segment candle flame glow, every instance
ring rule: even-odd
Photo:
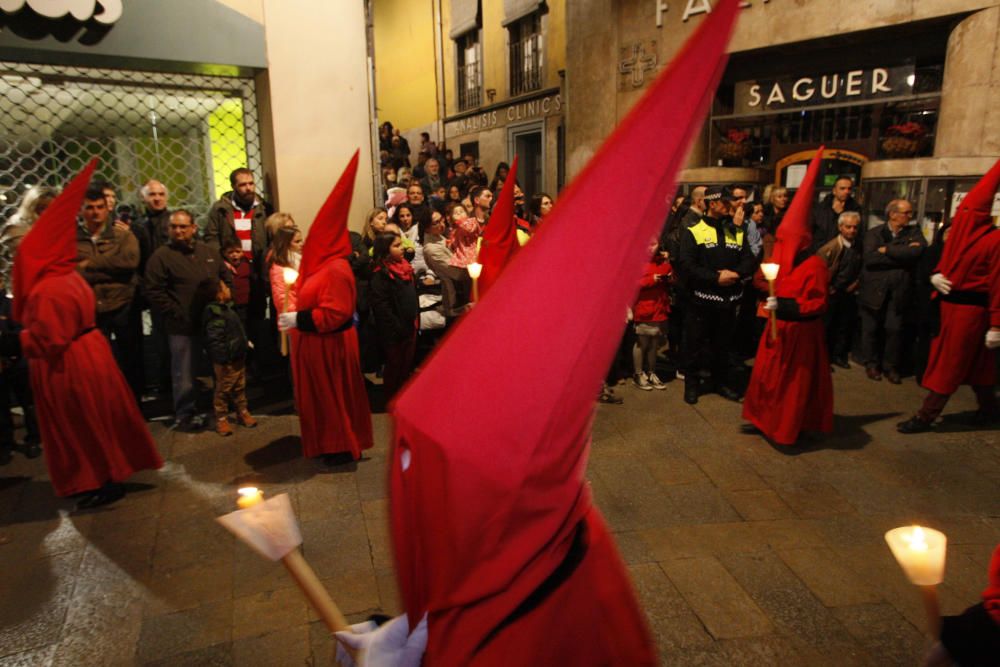
[[[290,267],[283,268],[283,277],[286,284],[294,284],[298,278],[299,274],[295,269]]]
[[[481,273],[482,269],[482,265],[477,262],[472,262],[467,267],[468,272],[473,279],[478,279]]]
[[[920,526],[914,526],[911,535],[903,535],[903,539],[908,543],[910,548],[916,551],[927,551],[928,547],[924,531]]]
[[[775,280],[778,274],[780,267],[777,263],[762,263],[760,266],[762,273],[767,281],[771,281]]]
[[[238,489],[238,494],[243,497],[253,497],[259,494],[260,490],[256,487],[242,487]]]

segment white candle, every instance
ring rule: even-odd
[[[238,489],[238,495],[237,504],[240,509],[247,509],[256,505],[263,501],[263,495],[261,490],[256,487],[243,487]]]
[[[475,280],[479,278],[483,267],[480,263],[476,262],[472,262],[467,266],[467,270],[472,279]]]
[[[887,532],[885,538],[894,556],[911,582],[918,586],[935,586],[943,581],[946,554],[947,538],[942,532],[929,528],[918,526],[909,526],[894,529]]]
[[[295,269],[290,267],[283,268],[283,276],[284,280],[287,285],[293,285],[297,281],[299,273]]]

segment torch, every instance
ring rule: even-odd
[[[272,561],[281,560],[293,579],[331,632],[350,631],[349,624],[301,553],[302,536],[287,494],[281,494],[265,501],[261,491],[253,486],[238,489],[237,511],[218,517],[220,523],[259,554]]]
[[[775,263],[762,263],[760,266],[762,272],[769,285],[769,296],[775,297],[775,281],[779,271],[780,266]],[[771,336],[771,341],[776,340],[777,334],[776,318],[775,311],[769,311],[769,316]]]
[[[298,273],[293,267],[287,267],[283,269],[283,278],[285,285],[284,300],[282,312],[287,312],[289,308],[289,300],[290,292],[298,278]],[[281,331],[281,352],[282,356],[288,356],[288,335],[286,331]]]
[[[909,580],[920,589],[928,621],[928,630],[935,640],[940,637],[941,620],[938,595],[936,586],[943,581],[947,541],[946,536],[940,531],[915,525],[911,527],[901,527],[888,531],[885,535],[885,539],[894,556]]]
[[[483,268],[481,264],[477,262],[472,262],[467,266],[467,270],[472,280],[472,288],[473,302],[478,302],[478,279],[480,276]]]

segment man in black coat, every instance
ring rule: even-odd
[[[853,188],[853,182],[851,178],[844,176],[837,179],[830,194],[825,197],[821,202],[815,205],[812,212],[813,222],[813,239],[811,249],[816,252],[827,243],[838,236],[838,222],[840,215],[846,211],[852,211],[860,213],[861,208],[851,195]]]
[[[909,224],[914,212],[911,203],[901,198],[889,203],[886,210],[887,223],[867,230],[863,245],[863,267],[858,300],[862,323],[862,352],[868,377],[873,380],[881,380],[883,370],[892,384],[900,384],[899,369],[902,331],[912,299],[915,271],[919,260],[927,245],[919,226]],[[879,341],[884,334],[884,347]]]

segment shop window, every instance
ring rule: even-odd
[[[543,42],[541,27],[541,12],[537,11],[508,25],[509,45],[510,95],[515,96],[542,88]]]
[[[459,111],[477,108],[482,105],[482,86],[481,49],[478,30],[473,30],[464,34],[456,40],[457,54],[457,86]]]
[[[229,174],[234,168],[249,167],[264,184],[254,81],[247,78],[41,65],[3,62],[0,80],[0,219],[10,218],[27,190],[36,183],[60,187],[93,156],[101,158],[96,177],[109,181],[118,191],[120,203],[142,211],[139,189],[152,177],[166,184],[171,208],[188,208],[200,220],[217,198],[230,189]]]

